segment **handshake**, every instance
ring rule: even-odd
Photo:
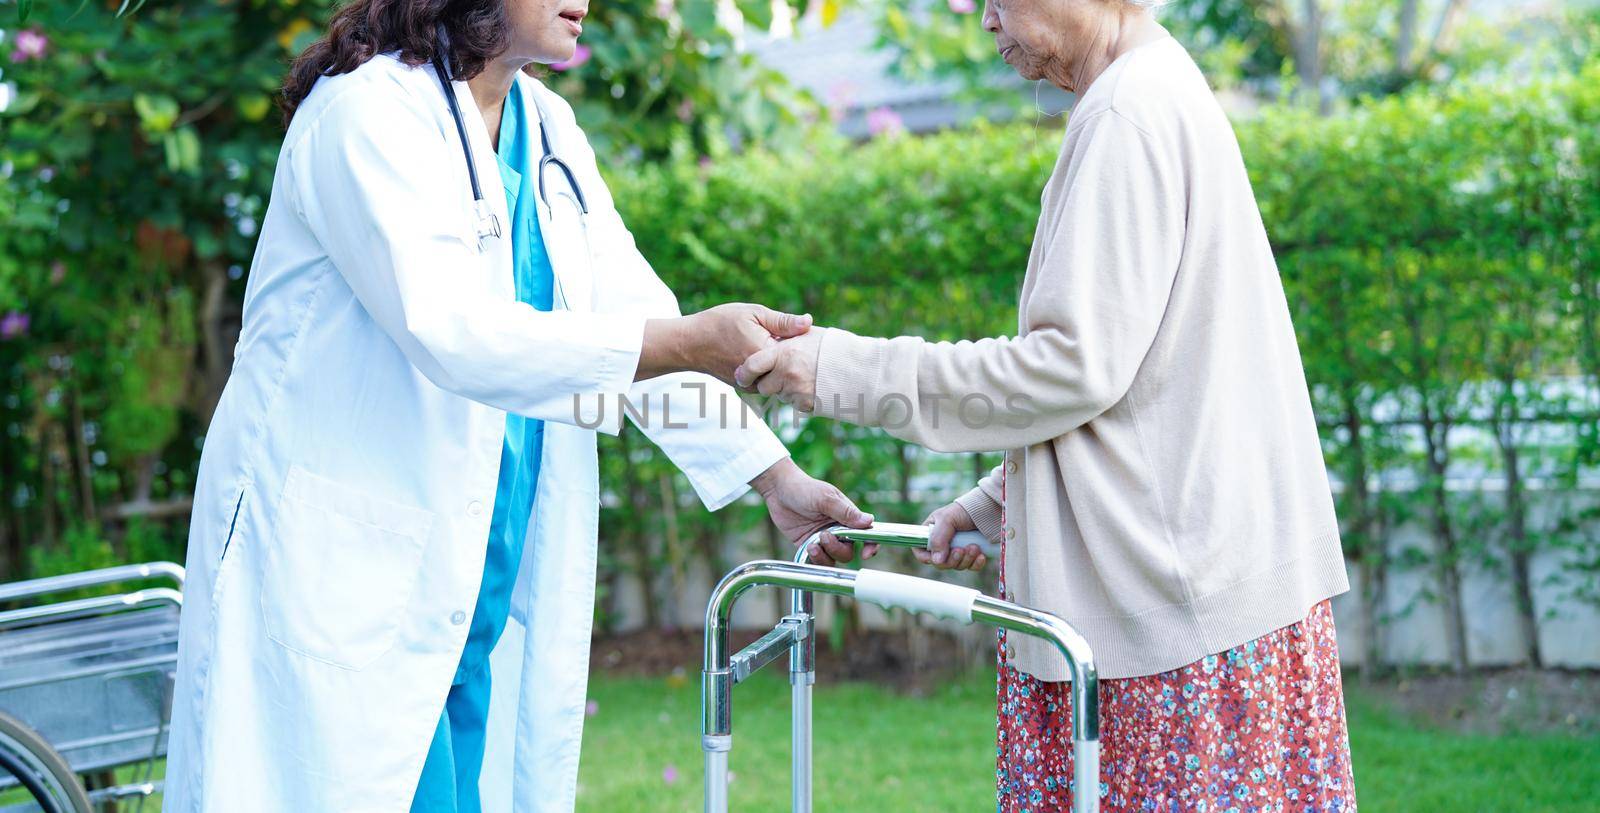
[[[811,316],[783,313],[755,304],[730,303],[678,318],[649,320],[645,327],[644,345],[636,379],[646,379],[673,372],[690,371],[705,373],[737,387],[779,399],[807,413],[813,410],[817,359],[822,332],[812,330]]]
[[[683,317],[648,320],[636,379],[642,380],[674,372],[689,371],[707,374],[741,389],[780,399],[803,412],[813,412],[822,330],[814,330],[811,316],[778,312],[757,304],[729,303]],[[798,544],[820,529],[836,525],[865,528],[874,520],[833,485],[806,475],[790,458],[784,458],[750,482],[763,497],[775,526]],[[930,514],[925,523],[934,526],[928,551],[914,551],[918,561],[943,569],[982,569],[988,560],[976,545],[950,547],[955,532],[977,528],[962,506],[952,503]],[[811,561],[821,564],[848,562],[855,556],[853,546],[825,533],[811,552]],[[869,544],[862,549],[863,559],[873,556],[877,547]]]

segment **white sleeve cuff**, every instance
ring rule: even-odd
[[[688,473],[691,484],[708,510],[715,511],[737,500],[750,488],[749,482],[776,463],[789,455],[786,446],[763,423],[743,432],[747,440],[738,455],[715,469]]]

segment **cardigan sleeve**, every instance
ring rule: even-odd
[[[979,484],[955,500],[969,515],[974,522],[979,532],[992,541],[999,541],[1003,532],[1002,517],[1001,485],[1002,469],[997,465],[989,474],[980,480]]]
[[[1055,438],[1088,422],[1124,398],[1161,325],[1182,251],[1186,212],[1183,177],[1149,135],[1113,109],[1087,119],[1069,147],[1069,159],[1047,185],[1023,302],[1024,335],[949,343],[907,336],[890,339],[860,337],[842,330],[829,329],[820,343],[815,395],[817,414],[870,426],[938,451],[983,451],[1026,446]]]

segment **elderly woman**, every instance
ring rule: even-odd
[[[1235,136],[1196,64],[1139,3],[1128,0],[989,0],[982,19],[1004,60],[1027,79],[1047,79],[1078,97],[1048,183],[1020,296],[1018,336],[953,343],[860,337],[838,329],[811,332],[751,356],[738,372],[739,382],[823,415],[874,427],[940,451],[1008,450],[1003,464],[970,491],[928,518],[941,549],[958,529],[976,529],[1003,542],[1001,588],[1006,598],[1061,615],[1086,635],[1101,668],[1102,784],[1098,789],[1104,810],[1355,809],[1331,597],[1348,589],[1335,516],[1289,311]],[[1034,639],[1002,640],[1000,649],[998,787],[1000,810],[1066,810],[1070,785],[1069,699],[1062,658]],[[984,562],[975,547],[927,555],[938,567],[977,568]],[[815,556],[846,559],[850,549],[832,543]]]

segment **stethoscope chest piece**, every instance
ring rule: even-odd
[[[477,222],[476,227],[476,236],[480,251],[484,248],[487,240],[494,238],[500,238],[503,234],[499,218],[492,210],[487,201],[480,198],[475,201],[474,208]]]

